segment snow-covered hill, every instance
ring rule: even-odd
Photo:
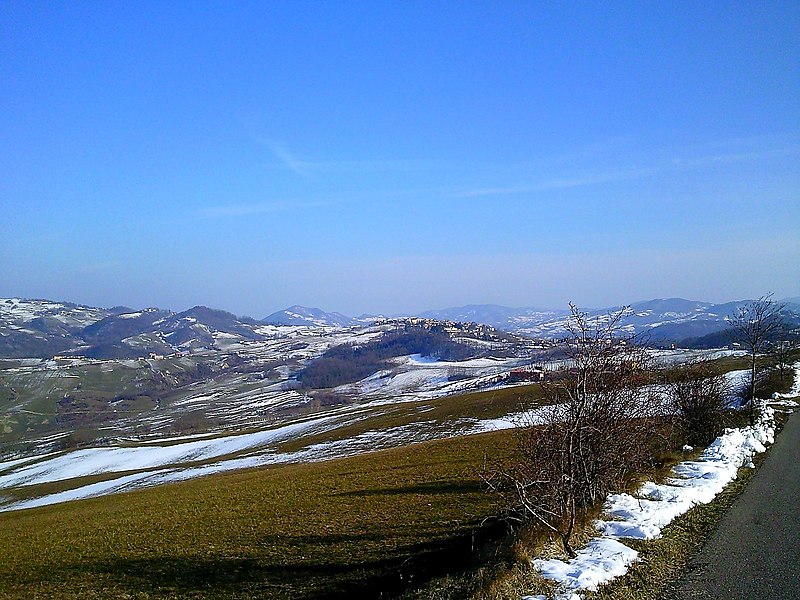
[[[362,321],[336,312],[326,312],[320,309],[295,305],[272,314],[262,320],[263,323],[270,324],[298,326],[329,327],[347,327]]]
[[[112,310],[85,306],[69,303],[35,299],[8,298],[0,300],[0,357],[50,356],[81,343],[78,333],[86,327],[114,314]]]
[[[0,299],[0,323],[22,326],[33,322],[35,327],[37,319],[51,319],[59,322],[69,329],[76,330],[80,329],[114,313],[114,309],[106,309],[86,306],[65,302],[58,302],[47,300],[32,300],[17,298]]]
[[[10,298],[0,300],[0,357],[51,357],[57,354],[77,354],[97,358],[133,358],[193,351],[223,349],[244,341],[256,341],[271,335],[270,328],[287,326],[320,329],[319,335],[325,335],[338,328],[367,327],[386,319],[366,315],[356,318],[315,308],[293,306],[272,314],[260,321],[201,306],[177,313],[155,307],[136,311],[125,307],[106,309],[53,301]],[[623,329],[631,334],[645,334],[654,342],[679,342],[692,339],[709,340],[701,347],[724,345],[727,341],[718,338],[727,327],[726,318],[734,314],[746,301],[719,304],[672,298],[651,300],[632,304],[623,321]],[[570,311],[504,307],[497,305],[469,305],[421,313],[421,317],[443,323],[477,323],[515,334],[534,338],[557,339],[567,335]],[[800,327],[800,305],[787,302],[787,322]],[[587,310],[589,321],[603,320],[619,308]]]
[[[0,357],[24,357],[45,358],[60,354],[75,354],[96,358],[132,358],[168,354],[190,350],[222,348],[233,343],[263,339],[262,335],[255,330],[261,326],[257,321],[201,306],[197,306],[181,313],[155,308],[133,311],[125,307],[106,309],[45,300],[12,299],[0,299]]]
[[[672,298],[670,299],[657,299],[631,304],[622,321],[622,329],[631,334],[646,334],[655,341],[678,341],[688,338],[697,337],[728,328],[726,317],[732,316],[744,302],[736,302],[721,304]],[[517,318],[515,331],[528,335],[547,337],[560,337],[567,334],[568,316],[552,319],[546,319],[538,322],[533,319]],[[586,311],[590,321],[602,320],[619,311],[623,307],[611,307]]]

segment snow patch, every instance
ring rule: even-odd
[[[534,560],[534,565],[541,571],[545,578],[559,582],[564,588],[572,590],[578,589],[592,591],[596,591],[599,586],[626,573],[629,565],[637,559],[638,552],[611,538],[593,538],[586,547],[577,552],[577,556],[568,562],[556,559],[546,560]]]
[[[32,465],[22,466],[0,476],[0,488],[65,480],[90,475],[157,468],[172,465],[216,458],[261,447],[290,437],[332,418],[321,418],[254,433],[221,437],[205,440],[197,440],[166,446],[142,446],[129,448],[119,447],[90,448],[70,452]]]
[[[772,398],[777,400],[798,397],[800,397],[800,362],[798,362],[793,365],[795,370],[793,385],[789,392],[785,393],[779,393],[777,392],[773,394]],[[791,405],[797,406],[796,401],[792,404],[788,404]]]

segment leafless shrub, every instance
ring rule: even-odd
[[[673,373],[668,387],[669,399],[678,429],[687,443],[693,446],[704,446],[711,443],[723,430],[729,392],[724,376],[715,373],[705,362],[679,366]]]
[[[565,552],[570,556],[576,556],[570,542],[577,524],[612,491],[622,489],[631,477],[648,466],[650,455],[647,442],[653,427],[650,417],[656,402],[641,384],[647,355],[634,340],[616,337],[625,310],[609,315],[607,319],[591,321],[572,304],[572,313],[570,336],[567,342],[571,365],[563,375],[544,385],[545,402],[551,405],[543,423],[526,426],[519,432],[518,459],[507,468],[490,472],[485,479],[491,488],[502,495],[515,518],[523,522],[535,522],[560,537]]]

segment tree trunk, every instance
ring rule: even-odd
[[[569,558],[576,558],[577,554],[571,545],[569,540],[570,536],[564,533],[560,534],[563,547]]]

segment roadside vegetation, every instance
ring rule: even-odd
[[[603,586],[596,592],[586,592],[587,599],[652,600],[667,592],[693,556],[699,550],[718,522],[745,487],[766,455],[761,454],[754,459],[756,468],[741,467],[738,477],[709,504],[696,506],[666,527],[658,539],[649,541],[629,540],[624,542],[639,552],[639,559],[632,566],[628,574]],[[474,600],[516,600],[523,594],[551,594],[555,589],[554,583],[543,579],[530,563],[533,558],[567,558],[559,536],[533,522],[516,528],[494,561],[462,573],[455,573],[427,582],[424,587],[405,593],[403,600],[453,600],[467,598]],[[684,460],[696,458],[699,450],[685,451],[680,447],[684,434],[671,419],[662,421],[649,440],[652,461],[648,469],[629,481],[621,490],[632,494],[644,480],[662,483],[673,466]],[[591,522],[600,514],[600,506],[596,505],[576,522],[572,537],[576,548],[597,534]],[[726,410],[723,415],[723,427],[743,427],[749,422],[746,412]],[[765,392],[786,391],[791,387],[791,381],[785,381],[783,385],[765,388]],[[778,428],[785,421],[786,415],[778,415]],[[514,464],[513,456],[506,464]]]
[[[572,366],[560,376],[544,386],[544,394],[551,408],[540,423],[532,423],[519,434],[517,460],[508,468],[499,468],[488,473],[485,478],[488,486],[504,498],[509,518],[523,525],[535,525],[556,536],[568,557],[576,557],[572,539],[580,523],[585,522],[611,491],[621,489],[635,475],[644,471],[653,462],[650,441],[659,422],[655,393],[641,383],[647,380],[646,354],[643,347],[617,336],[624,309],[611,316],[606,322],[591,326],[585,315],[572,305],[571,337],[566,342],[566,352]]]
[[[708,504],[699,505],[676,519],[664,529],[660,538],[648,541],[628,540],[627,544],[639,552],[639,560],[633,564],[627,574],[603,586],[596,592],[586,593],[587,600],[652,600],[663,597],[672,583],[680,577],[691,559],[701,548],[720,520],[745,488],[765,457],[762,453],[754,459],[755,468],[744,467],[740,469],[737,478]]]
[[[776,344],[777,338],[785,329],[782,313],[785,308],[783,304],[775,302],[770,294],[743,305],[736,314],[727,320],[731,328],[731,336],[733,341],[741,345],[748,352],[750,373],[749,380],[749,388],[745,398],[751,401],[747,410],[751,426],[755,423],[755,404],[752,400],[759,397],[766,370],[760,364],[759,357]]]

